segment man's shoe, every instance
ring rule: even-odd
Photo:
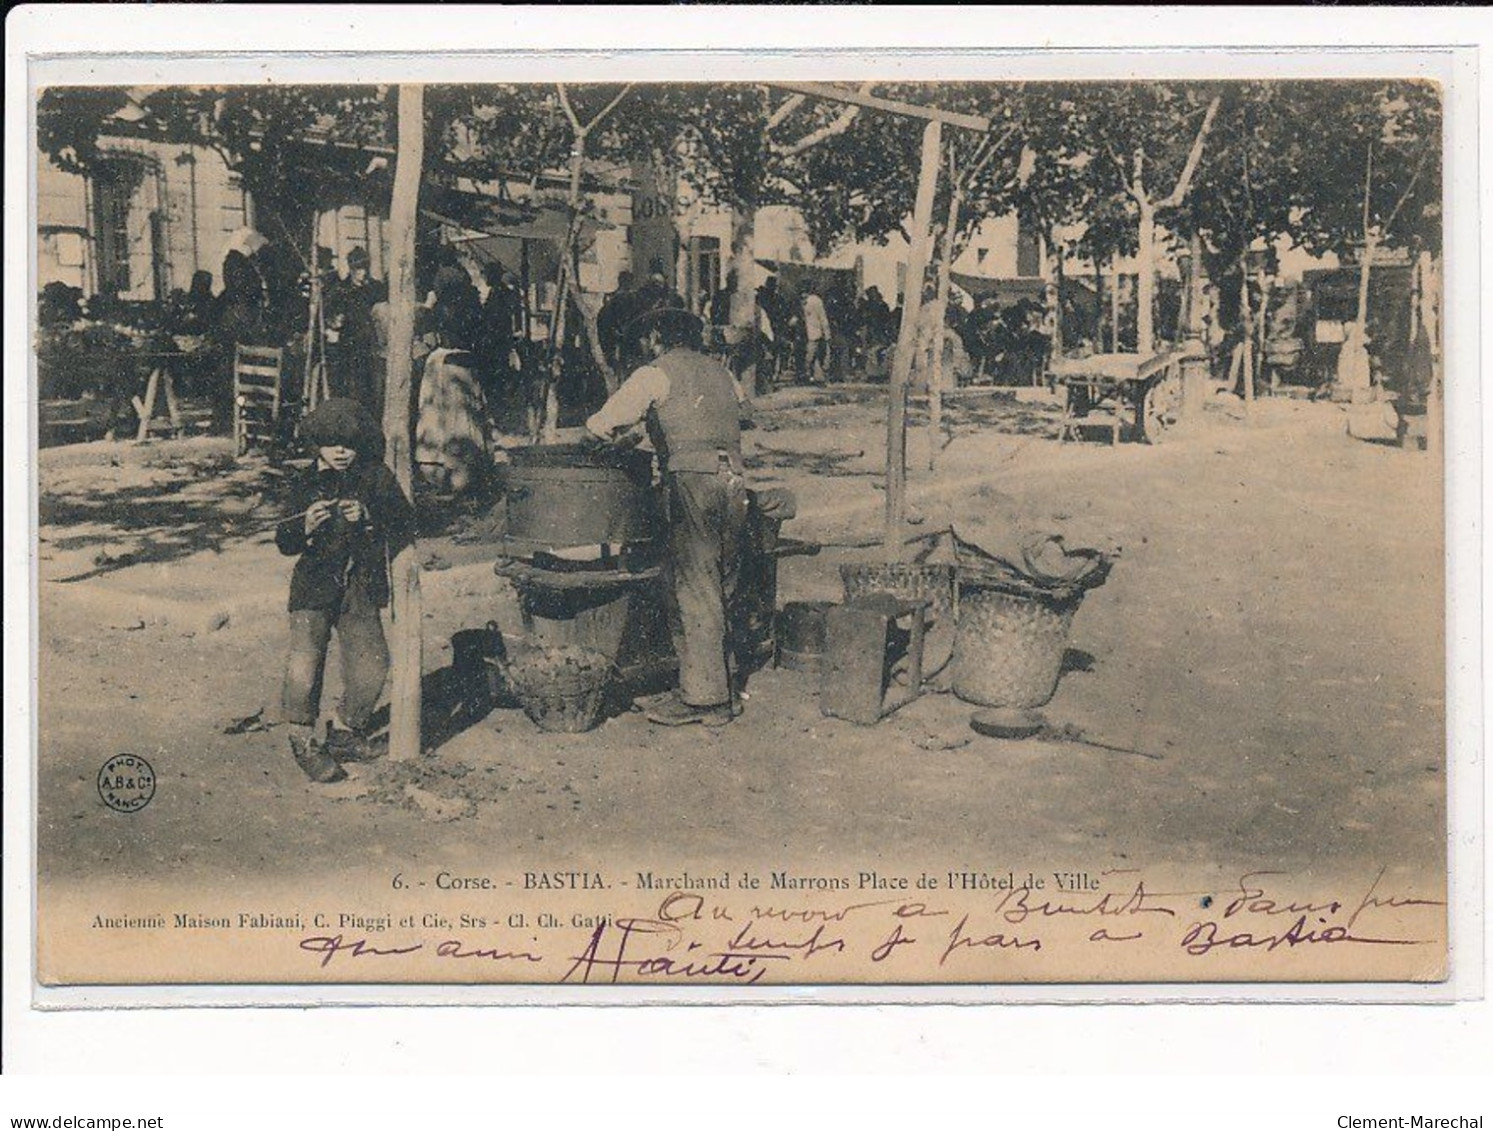
[[[290,738],[290,744],[293,756],[297,764],[312,781],[322,784],[329,784],[343,780],[348,776],[340,764],[324,750],[319,742],[312,736],[302,737],[293,734]]]
[[[698,706],[689,704],[676,697],[672,697],[649,708],[645,716],[652,722],[668,726],[680,726],[698,723],[714,728],[724,727],[732,721],[733,715],[730,703],[713,706]]]
[[[353,762],[358,763],[371,762],[382,756],[384,750],[376,749],[367,737],[360,732],[351,729],[329,726],[325,746],[326,753],[341,763]]]

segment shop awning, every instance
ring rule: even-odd
[[[426,217],[466,234],[457,238],[466,240],[495,239],[563,244],[568,228],[568,210],[562,202],[547,200],[531,205],[499,200],[488,196],[440,186],[426,185],[423,192],[425,203],[421,210]],[[582,221],[579,238],[583,247],[593,241],[597,232],[614,226],[587,216]]]
[[[993,296],[1002,305],[1013,305],[1024,299],[1034,300],[1040,303],[1043,299],[1048,280],[1038,277],[997,277],[972,275],[951,271],[950,281],[977,301]]]

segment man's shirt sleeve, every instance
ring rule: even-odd
[[[652,366],[644,366],[635,371],[608,400],[603,407],[586,421],[586,429],[599,438],[608,439],[642,422],[650,409],[667,398],[669,390],[669,379],[662,369]]]

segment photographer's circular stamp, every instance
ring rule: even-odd
[[[118,812],[127,813],[137,812],[149,804],[155,793],[156,783],[155,773],[149,762],[141,756],[122,752],[105,762],[98,775],[98,791],[105,805]]]

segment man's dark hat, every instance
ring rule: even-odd
[[[350,268],[359,266],[368,267],[371,262],[370,254],[364,247],[355,247],[347,254],[347,262]]]
[[[369,455],[382,444],[382,434],[379,425],[362,405],[350,398],[329,398],[320,404],[302,419],[299,431],[302,439],[316,446],[347,446]]]
[[[666,327],[686,336],[703,334],[704,323],[701,318],[680,307],[662,306],[648,310],[629,321],[626,326],[628,336],[639,339],[656,329],[667,332]]]

